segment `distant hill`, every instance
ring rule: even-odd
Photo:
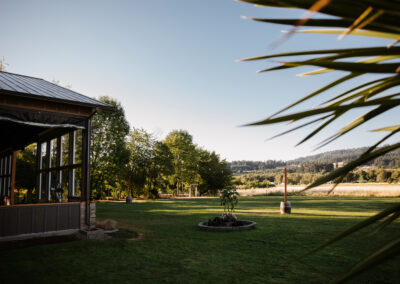
[[[356,158],[367,150],[369,147],[362,147],[360,148],[347,149],[331,151],[287,161],[276,160],[258,161],[233,161],[228,164],[234,173],[271,170],[287,166],[288,167],[296,167],[313,164],[316,165],[327,165],[340,162],[346,163]],[[391,152],[368,163],[365,165],[375,166],[379,168],[400,168],[400,149]]]

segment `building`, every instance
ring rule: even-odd
[[[89,230],[95,227],[95,204],[90,201],[90,163],[89,159],[90,147],[91,117],[97,109],[113,109],[113,107],[42,79],[4,72],[0,72],[0,205],[0,239],[29,235],[41,235],[51,232],[57,232],[79,230]],[[36,143],[36,169],[35,188],[30,199],[23,204],[15,204],[16,151],[24,148],[32,143]]]

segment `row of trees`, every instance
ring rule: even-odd
[[[92,119],[91,179],[94,198],[101,198],[107,196],[120,197],[124,195],[157,197],[159,192],[176,193],[187,192],[191,184],[197,184],[200,194],[214,194],[231,183],[231,172],[227,165],[226,161],[221,159],[215,152],[210,152],[195,145],[192,136],[185,130],[175,130],[168,134],[164,140],[159,141],[151,134],[142,129],[133,128],[131,131],[123,109],[120,103],[108,97],[101,97],[99,100],[115,106],[115,112],[99,111]]]

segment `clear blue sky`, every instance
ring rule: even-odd
[[[398,112],[394,111],[369,124],[316,152],[312,152],[313,146],[342,124],[344,119],[317,138],[300,147],[293,147],[311,128],[266,142],[265,139],[286,129],[285,125],[262,127],[237,127],[246,123],[256,121],[264,118],[298,98],[305,95],[343,74],[332,74],[304,77],[294,75],[314,68],[296,69],[256,75],[257,70],[275,65],[273,61],[237,63],[236,59],[276,52],[314,48],[325,48],[363,46],[383,43],[369,38],[355,37],[337,41],[335,36],[296,35],[272,51],[268,46],[279,37],[285,26],[264,24],[241,19],[241,15],[261,17],[291,17],[302,16],[304,12],[299,10],[283,12],[279,9],[262,8],[229,0],[143,0],[109,1],[1,0],[0,7],[2,14],[0,21],[0,57],[5,57],[10,72],[38,77],[49,80],[59,80],[61,85],[72,85],[72,89],[91,97],[106,95],[115,98],[123,104],[130,126],[143,128],[156,134],[161,139],[173,129],[186,129],[192,134],[196,143],[206,149],[215,151],[228,160],[246,160],[290,159],[324,151],[370,145],[382,135],[367,133],[369,129],[391,125],[400,118]],[[365,111],[346,118],[354,118]]]

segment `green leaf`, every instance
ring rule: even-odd
[[[395,33],[381,32],[377,31],[363,30],[356,30],[351,33],[351,35],[362,36],[378,38],[382,38],[387,39],[396,40],[400,39],[400,35]],[[299,33],[309,33],[328,34],[341,34],[347,30],[343,29],[313,29],[311,30],[298,30],[294,32]]]
[[[383,105],[385,106],[380,106],[372,110],[361,116],[343,128],[335,134],[321,143],[321,146],[317,148],[319,148],[328,144],[342,136],[352,130],[368,121],[385,112],[397,106],[395,105]]]
[[[392,126],[376,129],[371,131],[374,131],[372,132],[388,131],[392,132],[397,131],[399,131],[400,129],[400,125],[395,125],[397,126]]]
[[[298,260],[303,258],[320,250],[354,233],[366,228],[367,227],[372,224],[396,212],[400,211],[400,204],[395,204],[395,205],[388,208],[379,213],[360,222],[340,233],[326,242],[313,249],[309,251],[305,254],[298,257],[292,260],[287,262],[287,263],[291,263]]]
[[[341,62],[326,61],[316,59],[312,60],[293,62],[284,62],[280,64],[290,67],[303,66],[308,66],[306,65],[324,67],[326,68],[352,72],[357,73],[397,73],[397,69],[400,63],[384,63],[380,64],[374,63],[363,63]],[[277,69],[269,69],[262,72],[270,71]]]
[[[366,83],[359,85],[349,90],[334,97],[322,103],[321,106],[328,103],[336,100],[350,93],[352,93],[367,86],[383,81],[389,78],[393,78],[393,76],[388,76],[390,77],[381,78],[376,80],[370,81]]]
[[[273,114],[269,117],[271,118],[295,106],[316,96],[346,81],[357,77],[361,75],[358,73],[352,73],[336,80],[321,88],[316,91],[297,101],[288,106]]]
[[[272,54],[254,57],[244,58],[239,61],[251,61],[267,59],[279,57],[296,56],[308,55],[329,54],[344,54],[350,57],[374,56],[381,55],[400,55],[400,47],[394,47],[390,48],[382,47],[372,47],[368,48],[363,48],[341,49],[335,49],[317,50],[307,51],[289,52]]]
[[[334,279],[333,283],[341,283],[350,278],[373,266],[382,262],[394,256],[400,252],[400,238],[395,238],[395,239],[385,244],[377,250],[374,251],[355,265],[350,269],[344,273],[340,275]]]
[[[377,105],[382,105],[396,106],[400,104],[400,99],[396,99],[388,100],[386,96],[385,98],[381,98],[364,102],[355,102],[351,104],[347,105],[332,106],[305,111],[287,115],[273,118],[275,117],[265,119],[258,122],[247,124],[249,126],[261,125],[278,123],[287,121],[298,120],[320,114],[325,113],[347,111],[356,108],[372,106]]]

